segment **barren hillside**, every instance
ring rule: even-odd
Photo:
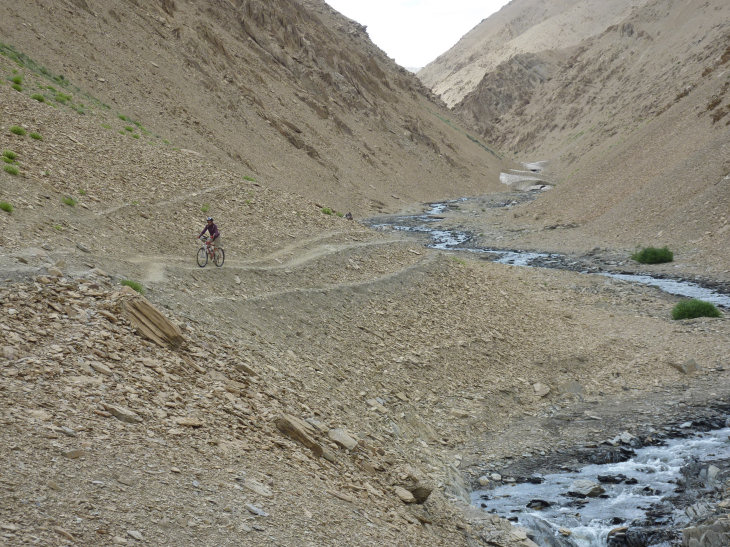
[[[481,470],[496,471],[524,456],[568,457],[575,447],[596,446],[624,431],[635,433],[705,415],[709,406],[730,399],[730,323],[726,316],[674,322],[669,312],[679,298],[605,277],[490,263],[470,254],[448,255],[398,231],[375,231],[358,222],[367,212],[382,209],[422,212],[421,201],[496,190],[503,161],[369,43],[361,28],[317,2],[143,0],[4,2],[0,30],[0,439],[0,543],[10,545],[148,545],[357,546],[390,545],[535,547],[534,534],[470,505],[469,495]],[[210,214],[221,228],[226,257],[222,267],[196,264],[196,237]],[[506,226],[500,237],[514,236],[511,209],[494,217]],[[481,219],[464,208],[459,224]]]
[[[526,234],[520,245],[560,248],[599,246],[629,250],[641,245],[669,244],[682,253],[688,266],[725,278],[728,274],[728,236],[730,132],[728,126],[730,75],[730,6],[725,2],[682,2],[655,0],[638,4],[629,13],[613,5],[614,18],[598,33],[578,17],[573,20],[576,28],[592,31],[575,35],[580,40],[549,44],[534,42],[544,49],[505,57],[502,63],[488,70],[476,88],[455,105],[454,110],[484,138],[490,138],[520,161],[548,161],[548,179],[557,184],[556,190],[514,214],[514,225]],[[530,2],[511,2],[510,9],[533,13]],[[549,18],[529,27],[535,30],[553,20]],[[569,229],[552,230],[545,227],[570,225]],[[561,9],[560,16],[571,16],[571,9]],[[565,7],[560,3],[549,3],[557,9]],[[448,85],[446,76],[439,85]]]
[[[534,53],[575,46],[585,39],[600,33],[607,27],[620,21],[630,13],[633,7],[645,4],[646,0],[553,0],[546,2],[542,0],[513,0],[498,12],[483,21],[467,34],[453,47],[421,70],[418,74],[420,79],[449,105],[453,106],[475,89],[484,76],[494,70],[502,63],[520,54]]]
[[[363,27],[332,10],[322,0],[266,2],[258,0],[179,2],[171,0],[108,2],[88,0],[41,1],[4,3],[0,29],[1,40],[84,90],[114,111],[142,123],[148,130],[164,138],[175,137],[173,146],[194,150],[240,173],[266,178],[271,185],[308,196],[339,210],[365,211],[423,199],[441,192],[445,195],[481,192],[495,185],[500,161],[444,121],[451,116],[425,96],[425,90],[414,76],[397,66],[369,41]]]

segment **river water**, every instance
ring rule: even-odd
[[[423,214],[373,218],[368,223],[372,228],[381,230],[388,229],[426,235],[430,240],[427,247],[448,251],[459,251],[479,254],[496,262],[518,266],[546,267],[560,269],[575,269],[576,261],[559,254],[470,246],[473,235],[465,231],[445,229],[437,225],[442,215],[450,205],[465,201],[467,197],[459,200],[429,204],[428,208]],[[686,280],[662,278],[643,274],[639,275],[596,270],[585,270],[584,273],[593,273],[628,282],[654,286],[665,292],[670,294],[703,300],[724,308],[730,309],[730,296]]]
[[[689,438],[669,440],[665,446],[651,446],[635,450],[637,454],[626,462],[598,465],[589,465],[577,471],[537,476],[541,483],[508,484],[492,489],[472,492],[472,502],[485,510],[516,521],[525,527],[542,531],[540,545],[593,547],[606,545],[609,532],[618,527],[643,523],[650,517],[654,525],[663,525],[678,528],[690,523],[685,511],[675,508],[672,498],[683,486],[683,468],[691,463],[704,463],[709,470],[705,479],[708,487],[713,487],[714,471],[708,462],[730,459],[730,427],[701,434]],[[597,497],[580,497],[570,493],[580,479],[598,485],[604,492]],[[670,545],[664,542],[653,543],[649,541],[646,545]]]

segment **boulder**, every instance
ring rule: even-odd
[[[323,456],[323,447],[310,436],[311,428],[305,421],[290,415],[282,414],[275,420],[275,424],[280,431],[287,436],[309,448],[317,457]]]
[[[358,442],[350,436],[346,430],[339,428],[331,429],[328,433],[328,438],[338,445],[348,450],[352,450],[358,446]]]
[[[599,484],[589,480],[579,479],[573,482],[567,494],[577,497],[597,497],[606,492],[605,489]]]
[[[168,347],[174,349],[180,348],[185,341],[179,328],[168,319],[144,297],[131,290],[132,294],[128,291],[123,291],[125,295],[122,308],[126,317],[139,334],[152,341],[162,347]]]

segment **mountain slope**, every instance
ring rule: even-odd
[[[697,273],[705,268],[723,279],[728,276],[728,210],[730,203],[728,187],[730,135],[727,125],[730,106],[730,49],[730,6],[725,2],[678,2],[671,0],[652,0],[634,8],[627,17],[572,47],[515,55],[488,73],[453,109],[482,135],[524,161],[546,160],[557,188],[510,218],[525,230],[524,245],[551,245],[555,248],[599,246],[629,250],[640,245],[671,244]],[[530,2],[513,2],[510,6],[530,12]],[[544,230],[557,225],[572,225],[570,230]]]
[[[623,19],[634,7],[644,4],[646,0],[605,0],[598,2],[587,0],[514,0],[498,12],[483,21],[463,37],[453,47],[421,70],[418,74],[420,79],[449,105],[453,106],[473,90],[485,75],[516,55],[533,53],[575,46],[585,39],[600,33],[607,27]]]
[[[106,2],[85,0],[59,2],[41,0],[6,6],[0,26],[2,40],[82,88],[101,101],[162,136],[175,135],[175,146],[194,150],[244,174],[252,174],[274,186],[309,196],[339,210],[366,211],[396,203],[406,203],[442,193],[446,195],[475,192],[495,183],[500,161],[443,120],[451,116],[427,97],[423,86],[409,73],[392,62],[368,40],[363,28],[330,9],[323,1],[282,0],[274,3],[255,0],[193,2],[124,0],[111,5]]]

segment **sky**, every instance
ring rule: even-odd
[[[398,63],[407,68],[421,68],[449,49],[465,34],[486,18],[507,4],[510,0],[325,0],[328,4],[341,13],[366,26],[370,39]]]

